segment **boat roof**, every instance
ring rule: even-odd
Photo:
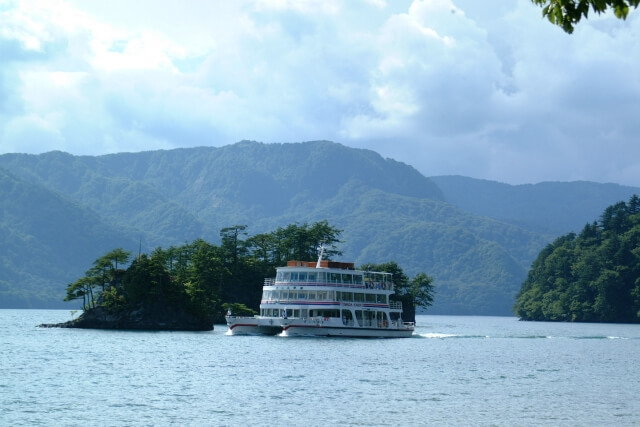
[[[320,260],[320,268],[331,268],[347,270],[355,270],[354,262],[344,262],[325,260]],[[287,262],[287,267],[300,267],[317,268],[317,262],[291,260]]]

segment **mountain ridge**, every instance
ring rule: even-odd
[[[223,147],[201,147],[96,156],[75,156],[57,151],[39,155],[17,154],[0,155],[0,169],[31,187],[24,191],[44,198],[43,191],[53,193],[77,208],[80,223],[90,223],[100,230],[112,230],[113,245],[137,252],[141,240],[146,253],[158,246],[167,247],[199,238],[218,243],[220,229],[236,224],[247,224],[250,235],[270,231],[290,224],[326,220],[342,230],[344,259],[359,263],[397,261],[409,275],[423,271],[434,277],[438,296],[429,313],[450,314],[509,314],[515,297],[536,254],[554,238],[556,229],[579,228],[576,212],[586,211],[580,198],[569,198],[559,226],[553,223],[556,210],[546,214],[560,193],[552,191],[546,202],[543,191],[531,202],[529,188],[459,177],[426,177],[412,167],[369,150],[351,148],[329,141],[277,144],[243,141]],[[35,269],[37,281],[50,295],[83,273],[87,260],[47,279],[47,269]],[[68,252],[70,257],[101,257],[98,247],[81,250],[65,241],[51,242],[33,256],[46,257],[48,253]],[[609,194],[596,183],[581,184],[583,198],[600,211],[619,193]],[[0,223],[6,239],[16,239],[16,224],[3,213]],[[0,283],[11,291],[18,287],[9,272],[0,272]],[[16,256],[0,250],[0,260],[16,273]],[[83,227],[73,231],[91,241],[97,241],[93,232]],[[2,198],[6,206],[14,196],[7,191]],[[24,202],[13,207],[27,215]],[[0,290],[0,306],[8,306],[7,302]],[[573,184],[567,184],[565,193],[570,194]],[[594,197],[585,197],[591,187]],[[49,226],[58,226],[40,217]],[[636,190],[630,186],[619,192]],[[28,250],[31,244],[20,240]]]

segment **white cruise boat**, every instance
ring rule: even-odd
[[[322,260],[322,250],[318,263],[299,261],[289,261],[286,267],[279,267],[275,278],[265,279],[260,307],[260,314],[253,317],[225,316],[231,334],[259,334],[291,336],[394,337],[410,337],[414,330],[414,322],[404,322],[402,318],[402,303],[388,299],[394,290],[391,273],[355,270],[353,263],[338,262]]]

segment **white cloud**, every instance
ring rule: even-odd
[[[633,11],[625,22],[606,16],[592,16],[570,36],[545,21],[530,0],[513,0],[319,1],[262,0],[226,1],[193,0],[186,4],[163,0],[88,2],[80,0],[24,0],[2,4],[0,15],[0,152],[20,151],[39,152],[57,149],[79,154],[95,154],[200,145],[222,145],[249,138],[266,142],[330,139],[353,146],[373,148],[384,155],[412,164],[426,175],[459,174],[511,182],[577,179],[608,180],[640,185],[636,137],[640,128],[634,115],[640,106],[640,17]]]

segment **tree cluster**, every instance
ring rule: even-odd
[[[402,302],[404,314],[403,318],[408,320],[412,319],[415,320],[415,307],[427,308],[433,304],[435,293],[435,289],[433,283],[433,279],[422,272],[417,274],[411,279],[405,274],[400,266],[395,261],[391,261],[380,264],[365,264],[359,268],[365,270],[392,273],[395,293],[390,296],[390,300]]]
[[[561,27],[567,33],[572,33],[576,24],[583,18],[587,19],[590,10],[596,13],[600,14],[610,9],[614,12],[615,16],[620,19],[626,19],[631,7],[636,8],[640,5],[640,0],[532,0],[534,4],[541,6],[543,15],[552,23]]]
[[[83,302],[83,308],[95,308],[98,294],[97,289],[104,294],[107,290],[119,284],[122,277],[125,271],[117,267],[122,267],[129,262],[131,253],[121,248],[118,248],[111,251],[94,261],[93,266],[87,271],[85,276],[68,285],[67,287],[65,301],[69,301],[82,298]]]
[[[517,297],[514,309],[517,316],[525,320],[573,321],[596,322],[640,322],[640,198],[634,194],[627,203],[620,202],[606,208],[599,220],[585,226],[579,235],[570,233],[557,239],[540,253],[534,262]]]
[[[187,311],[199,317],[221,321],[227,309],[231,308],[234,313],[240,315],[254,314],[259,308],[264,278],[275,276],[276,268],[286,264],[287,260],[315,261],[323,245],[325,259],[342,254],[336,248],[341,231],[329,225],[326,220],[309,225],[293,224],[270,233],[248,236],[245,224],[221,229],[221,245],[215,245],[199,239],[181,246],[172,246],[166,249],[156,248],[150,255],[143,254],[134,259],[126,270],[117,269],[129,261],[130,253],[118,248],[98,259],[84,277],[68,285],[66,300],[83,299],[83,308],[90,309],[99,306],[115,311],[131,308],[142,302],[160,301],[185,307]],[[410,282],[395,263],[388,263],[393,264],[397,279],[403,283],[398,288],[399,295],[411,294],[411,301],[426,306],[431,304],[431,280],[414,279],[425,284],[424,290],[413,292],[415,285]]]

